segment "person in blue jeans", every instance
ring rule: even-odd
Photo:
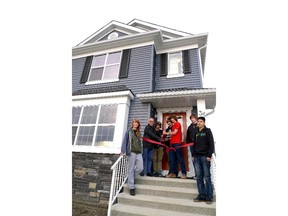
[[[192,157],[193,162],[194,162],[197,179],[198,196],[192,201],[197,202],[205,202],[208,204],[212,204],[213,200],[213,188],[211,180],[210,166],[212,154],[214,153],[215,149],[214,144],[214,140],[213,135],[211,130],[205,126],[205,117],[197,117],[197,128],[198,126],[197,132],[194,138],[194,151]]]
[[[143,156],[144,169],[142,173],[140,174],[141,176],[145,175],[149,176],[153,176],[152,173],[152,168],[153,154],[154,144],[151,143],[143,140],[143,152],[142,156]],[[151,117],[148,121],[148,123],[145,128],[144,131],[143,137],[147,138],[151,140],[160,142],[161,140],[161,138],[156,135],[155,126],[154,128],[155,120],[152,118]]]

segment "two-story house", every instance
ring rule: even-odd
[[[176,114],[183,128],[183,141],[185,141],[187,127],[190,123],[189,116],[193,113],[202,116],[215,109],[216,93],[216,88],[203,88],[203,80],[208,34],[191,34],[140,20],[135,19],[126,24],[116,21],[112,21],[83,41],[72,49],[72,108],[73,182],[73,202],[104,205],[109,197],[109,182],[111,174],[110,168],[119,155],[123,136],[134,118],[139,119],[143,130],[151,116],[162,123],[162,128],[166,129],[166,120],[171,114]],[[189,171],[191,171],[190,154],[188,150],[183,149],[184,159]],[[168,170],[167,157],[164,155],[163,170]]]

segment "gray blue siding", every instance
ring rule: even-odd
[[[190,64],[191,73],[185,74],[186,75],[182,77],[172,78],[166,78],[166,76],[164,76],[160,77],[160,55],[156,55],[155,80],[155,91],[174,88],[181,88],[185,87],[190,88],[202,88],[203,86],[201,78],[201,73],[200,66],[198,49],[191,49],[190,51],[189,49],[190,62],[191,66]]]
[[[148,45],[150,46],[145,46],[131,49],[131,53],[130,60],[128,76],[127,78],[123,78],[116,82],[105,83],[89,85],[81,84],[80,81],[86,58],[73,59],[72,67],[72,92],[83,89],[98,88],[112,86],[124,85],[131,90],[134,94],[136,96],[136,94],[152,91],[153,67],[153,61],[154,49],[152,45]],[[138,118],[141,124],[145,123],[146,125],[147,121],[150,116],[150,109],[148,104],[141,103],[137,97],[131,102],[131,104],[128,122],[129,126],[133,119]]]

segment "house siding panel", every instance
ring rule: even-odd
[[[135,95],[140,94],[138,93],[152,92],[153,74],[152,75],[154,48],[151,44],[150,46],[145,46],[131,49],[130,63],[129,66],[128,77],[120,79],[118,82],[114,82],[89,85],[81,84],[80,81],[86,58],[73,59],[72,76],[72,92],[83,89],[89,89],[103,87],[123,85],[127,86]],[[145,123],[150,116],[149,104],[143,104],[136,97],[131,103],[129,114],[128,125],[129,126],[134,118],[138,118],[141,124]]]
[[[189,51],[190,64],[191,73],[185,74],[185,76],[181,77],[172,78],[168,78],[165,76],[160,76],[161,65],[160,58],[161,60],[160,55],[156,55],[156,63],[155,72],[156,74],[155,79],[156,83],[155,90],[161,90],[173,88],[181,88],[185,87],[192,88],[202,88],[203,86],[201,78],[201,71],[200,66],[198,49],[192,49],[190,50]]]

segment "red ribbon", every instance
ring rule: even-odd
[[[183,144],[183,142],[181,146],[173,147],[169,146],[171,147],[169,147],[165,145],[160,142],[155,141],[144,137],[142,137],[143,140],[149,142],[149,143],[162,146],[166,148],[165,152],[167,153],[168,152],[172,150],[176,152],[176,148],[181,148],[191,146],[195,145],[193,144],[195,143],[191,142],[193,143]],[[171,145],[173,145],[172,143]]]

